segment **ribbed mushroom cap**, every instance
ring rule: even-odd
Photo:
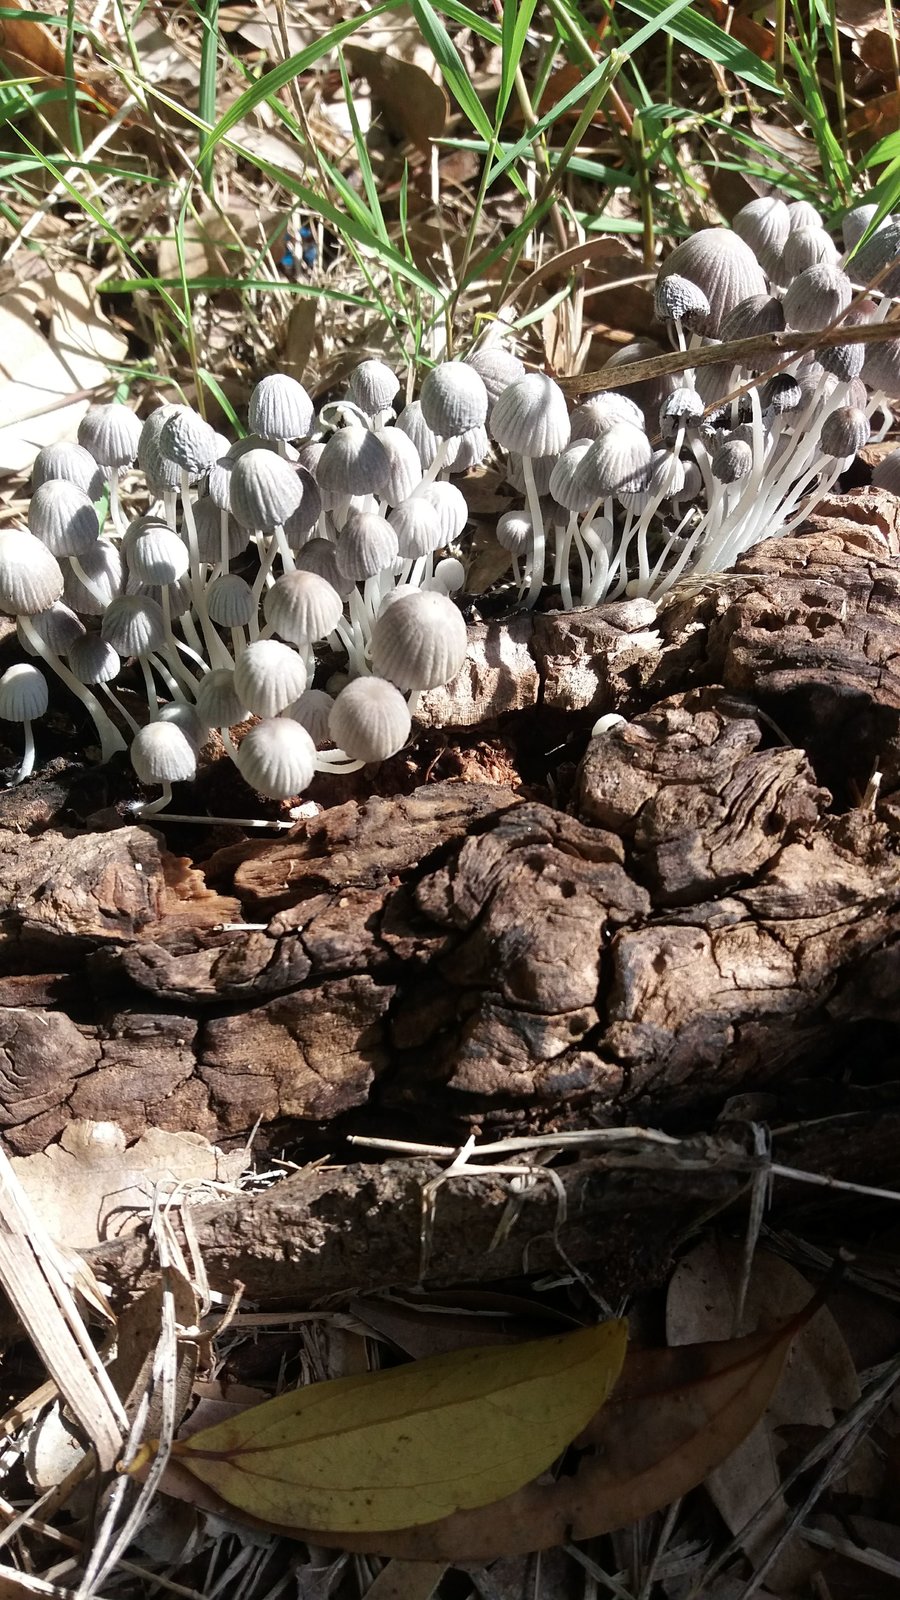
[[[82,555],[99,538],[100,526],[96,510],[88,495],[68,480],[50,479],[35,490],[30,503],[28,518],[30,531],[57,557]]]
[[[620,347],[611,355],[605,364],[605,369],[621,370],[621,381],[627,385],[628,396],[640,409],[643,417],[656,417],[659,406],[667,393],[679,384],[680,374],[663,374],[633,382],[628,382],[627,371],[635,363],[656,357],[663,353],[661,346],[653,340],[641,339]]]
[[[494,439],[507,450],[528,458],[555,456],[567,445],[570,435],[570,420],[564,395],[556,383],[544,373],[530,373],[509,386],[500,396],[491,412],[490,431]]]
[[[291,377],[277,373],[266,376],[257,383],[251,394],[248,412],[248,418],[251,430],[263,438],[286,441],[304,438],[311,432],[315,421],[315,414],[312,401],[303,385]]]
[[[428,499],[420,494],[414,494],[391,510],[388,519],[396,534],[400,558],[407,560],[418,559],[438,549],[445,541],[442,520],[435,505]]]
[[[711,469],[713,476],[719,481],[726,484],[737,482],[749,475],[753,462],[753,453],[749,444],[739,439],[733,439],[723,442],[712,456]]]
[[[796,410],[802,402],[802,391],[797,379],[788,373],[781,373],[773,376],[760,390],[761,403],[765,411],[770,411],[776,416]]]
[[[231,475],[231,512],[243,527],[268,533],[286,521],[301,505],[303,494],[302,486],[293,467],[271,450],[257,447],[240,456],[234,464]]]
[[[787,325],[793,329],[812,330],[823,328],[838,318],[850,305],[853,295],[852,285],[846,274],[838,266],[821,263],[802,271],[791,282],[785,293],[783,303]]]
[[[648,493],[652,496],[660,495],[664,498],[675,498],[683,492],[685,475],[684,464],[671,450],[657,449],[653,452],[650,474],[647,486]]]
[[[870,427],[866,413],[849,405],[835,409],[824,421],[820,433],[820,443],[823,453],[837,459],[854,456],[869,441]]]
[[[633,494],[642,492],[647,486],[652,460],[652,448],[646,434],[634,425],[624,422],[618,424],[594,442],[575,469],[572,490],[574,496],[589,492],[592,499],[626,493]]]
[[[596,498],[596,494],[575,487],[574,481],[576,470],[583,458],[593,446],[594,441],[587,438],[582,438],[569,445],[558,458],[550,478],[549,491],[554,500],[567,511],[576,512],[586,511]]]
[[[782,331],[785,326],[784,308],[781,301],[775,296],[763,294],[749,296],[738,304],[721,323],[719,335],[723,342],[762,334]]]
[[[234,681],[235,692],[248,710],[261,717],[275,717],[295,701],[306,687],[306,669],[301,655],[287,645],[275,640],[259,640],[249,644],[236,663]]]
[[[391,407],[400,389],[400,379],[384,362],[376,359],[367,359],[358,365],[350,375],[348,387],[351,399],[367,416],[372,416]]]
[[[136,458],[137,464],[142,471],[146,472],[148,464],[159,452],[159,441],[162,430],[168,418],[182,407],[169,402],[164,402],[153,410],[142,423]]]
[[[441,442],[425,420],[420,401],[416,399],[403,408],[397,418],[395,426],[409,437],[417,450],[422,467],[427,470],[435,460]],[[452,441],[444,459],[444,467],[450,469],[456,456]]]
[[[284,800],[303,792],[314,776],[316,755],[314,744],[307,731],[292,718],[275,718],[261,721],[244,736],[237,753],[237,765],[246,782],[258,793],[269,798]]]
[[[180,468],[163,454],[161,443],[162,431],[170,417],[183,408],[169,403],[163,403],[143,423],[137,451],[137,463],[144,475],[147,486],[153,496],[159,498],[178,489],[180,482]]]
[[[217,625],[228,628],[239,628],[249,624],[255,609],[252,590],[246,580],[235,574],[222,574],[210,584],[207,593],[207,605],[210,618]]]
[[[143,584],[130,573],[126,580],[125,594],[149,598],[161,607],[165,596],[171,620],[176,620],[183,615],[191,608],[193,593],[189,575],[185,575],[177,583],[163,587],[159,585]]]
[[[121,657],[114,647],[103,640],[99,634],[84,632],[81,636],[73,640],[67,652],[69,664],[74,675],[83,684],[88,686],[115,681],[121,669]]]
[[[338,540],[336,549],[338,570],[344,578],[357,582],[392,569],[398,555],[398,541],[394,529],[387,520],[375,513],[360,512],[355,510],[350,513]]]
[[[677,321],[692,329],[706,326],[710,313],[710,304],[706,295],[700,287],[678,273],[672,273],[658,280],[654,296],[655,314],[660,321]]]
[[[207,673],[202,679],[196,692],[197,713],[209,727],[230,727],[245,720],[248,712],[237,693],[234,684],[234,671],[227,668],[217,668]]]
[[[45,546],[30,533],[15,529],[0,529],[0,611],[10,615],[28,615],[45,610],[56,602],[63,594],[63,575],[57,560]]]
[[[831,374],[844,384],[860,377],[865,361],[866,350],[864,344],[842,344],[823,349],[818,353],[820,362],[826,372]]]
[[[877,282],[877,289],[883,294],[896,295],[900,290],[900,218],[892,217],[886,219],[869,240],[858,249],[847,269],[856,283],[865,284],[874,279],[892,263],[897,263]]]
[[[28,722],[45,714],[49,704],[48,686],[44,676],[37,667],[29,663],[16,663],[8,668],[0,677],[0,718],[14,722]]]
[[[176,410],[168,416],[159,433],[159,450],[164,458],[175,463],[180,472],[187,472],[190,477],[198,477],[207,472],[219,455],[220,449],[218,437],[212,427],[190,408],[184,407]]]
[[[70,442],[59,442],[40,449],[33,463],[31,481],[33,491],[48,480],[60,479],[72,483],[95,501],[101,497],[104,485],[103,476],[96,461],[84,447]]]
[[[334,698],[323,690],[311,688],[306,690],[290,708],[290,717],[306,730],[315,745],[323,744],[329,740],[329,716],[334,703]]]
[[[309,540],[300,551],[296,558],[296,569],[312,572],[323,578],[335,589],[342,599],[347,599],[353,590],[355,581],[345,577],[339,570],[337,562],[337,547],[333,540],[317,537]]]
[[[421,484],[414,492],[413,498],[419,497],[425,499],[436,511],[440,520],[444,543],[450,543],[461,535],[469,519],[468,504],[458,486],[442,481]]]
[[[382,761],[397,753],[408,740],[411,728],[411,717],[406,701],[394,685],[379,677],[363,677],[350,682],[338,695],[329,717],[329,732],[331,739],[351,757],[366,762]],[[397,607],[391,606],[385,616]]]
[[[163,523],[147,526],[128,542],[125,553],[129,570],[138,581],[144,584],[165,585],[177,583],[189,569],[189,559],[187,550],[182,540]]]
[[[704,408],[703,400],[695,389],[686,386],[674,390],[662,401],[659,413],[659,425],[662,436],[667,439],[674,438],[680,427],[697,425],[703,417]]]
[[[372,631],[371,652],[374,672],[405,690],[425,690],[449,682],[458,672],[465,658],[467,646],[467,632],[464,620],[456,605],[444,595],[430,591],[420,591],[399,599],[379,615]]]
[[[810,202],[803,200],[788,203],[787,208],[790,231],[796,231],[807,228],[822,228],[822,215]]]
[[[295,571],[279,578],[266,594],[264,602],[264,611],[267,622],[284,639],[297,644],[310,644],[325,638],[334,631],[343,614],[343,601],[335,589],[322,577],[307,571]]]
[[[205,724],[196,706],[183,701],[175,701],[162,706],[158,713],[158,720],[179,727],[197,755],[208,738],[210,725]]]
[[[787,282],[814,265],[835,265],[838,259],[837,248],[828,234],[822,228],[802,227],[791,231],[785,244],[782,259],[782,277]]]
[[[395,506],[407,499],[422,480],[422,467],[418,452],[413,442],[406,433],[394,426],[377,430],[375,435],[385,451],[389,462],[389,473],[380,493],[390,506]]]
[[[71,608],[81,616],[101,616],[114,598],[124,592],[126,581],[125,561],[120,546],[102,537],[78,558],[80,566],[94,587],[89,590],[79,577],[68,565],[64,575],[64,600]]]
[[[491,453],[491,444],[486,426],[480,426],[458,437],[452,467],[448,469],[456,476],[482,464]]]
[[[122,657],[142,657],[160,648],[165,639],[165,624],[161,607],[148,595],[124,595],[112,600],[101,620],[101,638],[112,645]]]
[[[218,564],[221,552],[221,508],[208,496],[202,496],[193,503],[193,514],[197,537],[199,561],[209,565]],[[250,531],[241,526],[231,514],[226,511],[226,551],[229,561],[233,560],[248,547],[250,540]]]
[[[482,377],[472,365],[461,361],[446,361],[433,368],[426,376],[420,392],[422,414],[428,427],[441,438],[455,438],[484,423],[487,417],[489,401],[488,393]]]
[[[791,224],[788,207],[784,200],[776,196],[767,196],[750,201],[735,214],[732,225],[734,230],[748,246],[765,270],[771,275],[778,266]]]
[[[318,463],[316,478],[321,489],[331,494],[343,497],[380,493],[390,477],[391,464],[383,445],[374,433],[358,425],[352,424],[335,432],[327,442]]]
[[[498,519],[496,533],[498,543],[513,556],[520,556],[526,554],[533,536],[533,524],[530,516],[524,510],[511,510],[502,514]]]
[[[900,398],[900,339],[870,344],[867,349],[862,374],[864,380],[871,390],[881,390],[888,398]]]
[[[385,593],[381,598],[378,609],[378,615],[397,600],[409,594],[420,593],[419,586],[411,583],[396,584]]]
[[[559,456],[552,455],[547,457],[529,458],[537,494],[541,497],[548,495],[550,478]],[[506,470],[506,481],[522,495],[526,493],[523,458],[516,454],[511,453],[507,455]]]
[[[866,202],[851,208],[844,217],[842,224],[842,237],[846,252],[852,251],[862,238],[879,209],[876,202]]]
[[[875,466],[872,473],[872,483],[874,487],[880,488],[896,495],[900,495],[900,447],[881,459]]]
[[[131,744],[130,755],[133,768],[140,782],[148,785],[192,780],[196,774],[196,753],[190,741],[178,726],[170,722],[157,720],[140,729]]]
[[[297,447],[297,466],[304,469],[315,479],[319,462],[325,447],[325,438],[317,435],[309,439],[302,441]]]
[[[683,241],[676,247],[660,269],[658,281],[676,273],[694,283],[706,296],[710,306],[709,317],[697,319],[697,330],[709,336],[716,336],[723,321],[736,305],[750,296],[768,292],[765,275],[754,253],[738,234],[726,228],[709,228],[700,230]]]
[[[31,616],[28,621],[46,646],[55,654],[63,655],[68,652],[73,642],[85,634],[85,626],[78,616],[61,600],[44,610]],[[21,632],[18,641],[29,654],[34,654],[33,648]]]
[[[591,397],[576,408],[571,415],[571,443],[584,439],[595,440],[617,422],[628,421],[639,427],[644,427],[644,415],[639,405],[627,395],[610,390],[601,392]]]
[[[138,450],[142,429],[142,425],[134,412],[120,402],[90,406],[78,426],[78,443],[88,451],[99,465],[110,469],[129,465],[134,461]]]
[[[526,368],[520,359],[500,345],[492,345],[482,350],[473,352],[465,358],[466,362],[474,368],[482,379],[488,394],[489,410],[507,387],[525,376]]]

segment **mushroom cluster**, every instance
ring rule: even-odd
[[[279,800],[300,795],[317,771],[345,771],[394,755],[407,742],[419,694],[453,679],[466,657],[466,625],[453,597],[464,585],[463,542],[469,511],[458,478],[493,459],[521,502],[498,519],[497,537],[509,554],[521,601],[532,607],[549,581],[569,607],[627,595],[663,596],[684,574],[721,571],[760,540],[795,527],[868,441],[891,426],[890,401],[900,397],[900,340],[810,346],[808,334],[887,317],[900,281],[900,219],[869,230],[875,207],[859,206],[845,218],[843,258],[812,207],[771,196],[745,205],[731,228],[705,228],[676,247],[658,272],[654,306],[666,338],[685,357],[680,372],[599,392],[571,411],[559,385],[496,344],[433,367],[415,399],[402,404],[399,378],[380,360],[365,360],[350,376],[347,396],[316,409],[301,383],[280,374],[263,377],[250,396],[249,435],[233,444],[187,406],[162,404],[143,421],[121,403],[89,408],[74,442],[41,449],[34,463],[28,527],[0,529],[0,610],[15,617],[25,659],[0,676],[0,716],[24,724],[24,755],[16,780],[33,770],[32,722],[47,709],[47,669],[64,683],[93,719],[104,759],[128,747],[139,782],[161,789],[144,814],[165,808],[174,783],[190,781],[211,728],[253,790]],[[742,337],[785,330],[804,335],[807,350],[768,375],[727,361],[689,365],[692,352]],[[120,475],[142,473],[147,507],[129,521],[122,510]],[[127,662],[147,704],[130,710],[114,687]],[[876,482],[900,490],[899,451],[876,470]],[[613,356],[612,369],[660,349],[640,344]]]

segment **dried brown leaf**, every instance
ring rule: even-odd
[[[429,151],[431,142],[443,134],[449,112],[449,101],[445,90],[422,66],[383,50],[372,49],[355,43],[344,48],[352,72],[367,81],[380,113],[391,132],[412,144],[426,155]]]

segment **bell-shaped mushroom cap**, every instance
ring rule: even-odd
[[[449,682],[458,672],[465,658],[467,646],[467,631],[463,617],[456,605],[443,594],[427,591],[420,591],[401,598],[379,614],[372,631],[371,652],[374,672],[406,690],[425,690]]]
[[[29,619],[31,626],[43,642],[54,654],[63,655],[68,652],[73,642],[85,634],[85,626],[77,615],[63,601],[58,601],[44,611],[32,615]],[[34,650],[26,638],[20,633],[19,642],[29,654],[34,654]]]
[[[315,745],[323,744],[329,740],[329,716],[334,703],[333,697],[323,690],[312,688],[306,690],[290,708],[290,717],[301,725],[307,732]]]
[[[409,437],[416,448],[423,469],[427,470],[434,462],[441,442],[436,434],[428,425],[424,417],[420,400],[415,400],[406,405],[397,417],[395,426]],[[447,470],[452,466],[455,456],[455,445],[452,441],[444,457],[444,466]]]
[[[662,436],[667,439],[674,438],[680,427],[697,425],[703,417],[704,404],[702,399],[695,389],[684,386],[672,391],[662,402],[659,412],[659,425]]]
[[[498,519],[496,533],[498,543],[513,556],[520,556],[525,554],[533,537],[533,524],[530,516],[524,510],[511,510],[502,514]]]
[[[617,422],[624,421],[630,422],[639,427],[644,427],[645,421],[641,408],[630,396],[611,390],[607,390],[594,395],[577,407],[572,414],[570,442],[574,443],[582,439],[597,439]]]
[[[684,478],[684,464],[673,451],[665,449],[655,449],[653,454],[647,488],[648,493],[666,498],[675,498],[683,492]]]
[[[810,202],[803,200],[788,203],[787,208],[790,231],[796,231],[803,228],[821,228],[823,219],[821,213]]]
[[[274,452],[262,446],[247,451],[236,460],[231,473],[231,510],[238,522],[246,528],[269,532],[286,521],[300,506],[303,496],[302,486],[293,467]]]
[[[342,599],[347,599],[354,589],[354,580],[347,578],[340,572],[337,562],[337,547],[333,540],[317,537],[309,540],[302,548],[296,558],[296,569],[312,572],[323,578],[335,589]]]
[[[730,439],[722,443],[712,456],[711,469],[713,476],[719,481],[726,484],[737,482],[748,476],[752,468],[753,460],[752,449],[746,441],[739,439]]]
[[[112,682],[117,678],[121,669],[121,658],[118,652],[98,634],[84,632],[81,636],[73,640],[67,652],[69,664],[76,678],[83,684],[87,686]]]
[[[122,403],[113,403],[90,406],[78,426],[78,443],[88,451],[99,465],[110,469],[129,465],[135,460],[142,432],[142,424],[133,411]]]
[[[261,721],[246,734],[237,751],[237,765],[246,782],[258,793],[269,798],[284,800],[301,793],[311,782],[315,772],[316,750],[309,733],[292,718],[278,718]]]
[[[157,720],[178,726],[197,754],[209,737],[209,725],[205,724],[196,706],[184,701],[175,701],[160,707]]]
[[[422,494],[414,494],[393,508],[387,519],[396,532],[399,556],[405,560],[414,560],[433,552],[445,542],[442,519],[435,505]]]
[[[521,360],[498,343],[472,353],[465,358],[466,362],[474,368],[482,379],[487,390],[490,409],[505,389],[526,375],[526,369]]]
[[[593,498],[608,497],[623,493],[633,494],[642,492],[647,487],[652,461],[652,448],[646,434],[632,424],[621,422],[593,442],[590,449],[576,466],[571,491],[574,496],[591,491]]]
[[[441,522],[444,543],[450,543],[461,535],[469,519],[468,504],[464,496],[457,486],[442,481],[421,484],[414,492],[414,497],[418,496],[427,500],[437,512]]]
[[[876,202],[866,202],[853,207],[846,213],[842,223],[842,235],[845,251],[849,253],[854,250],[874,218],[879,208]],[[885,218],[880,226],[884,227]]]
[[[42,672],[35,666],[29,663],[16,663],[8,668],[0,677],[0,718],[14,722],[29,722],[45,714],[49,701],[47,682]]]
[[[558,458],[550,477],[549,490],[551,496],[561,507],[571,512],[586,511],[596,498],[596,494],[582,487],[576,487],[574,480],[577,467],[593,445],[593,440],[582,438],[569,445]]]
[[[35,490],[30,503],[28,519],[30,531],[57,557],[80,555],[99,539],[100,527],[96,510],[88,495],[71,482],[59,479],[50,479]]]
[[[170,402],[163,402],[152,411],[142,423],[136,458],[137,464],[142,471],[146,472],[148,464],[158,454],[160,436],[168,418],[183,407]]]
[[[367,359],[360,363],[352,372],[349,379],[349,396],[362,412],[371,417],[391,407],[400,389],[400,379],[384,362],[374,359]]]
[[[864,411],[845,405],[836,409],[823,422],[820,434],[820,445],[824,454],[837,459],[853,456],[868,443],[871,427]]]
[[[141,657],[158,649],[165,642],[165,625],[161,607],[149,595],[125,595],[112,600],[104,613],[101,624],[101,638],[111,644],[122,657]]]
[[[787,282],[810,267],[818,264],[835,265],[838,259],[838,251],[830,236],[822,228],[803,227],[790,231],[782,255],[782,278]]]
[[[778,196],[768,196],[752,200],[739,210],[733,218],[733,229],[748,246],[765,270],[772,274],[778,265],[791,225],[790,216],[786,202]]]
[[[447,596],[457,592],[463,588],[466,577],[466,570],[462,562],[457,557],[447,556],[436,564],[430,588],[431,591]]]
[[[759,294],[751,296],[737,305],[721,323],[719,335],[723,341],[782,331],[785,326],[785,317],[783,304],[776,296]]]
[[[305,388],[296,379],[277,373],[266,376],[257,383],[252,392],[249,403],[248,418],[251,430],[263,438],[286,441],[304,438],[312,431],[315,419],[313,403]]]
[[[698,317],[696,325],[698,331],[709,336],[716,336],[723,320],[740,302],[752,295],[767,293],[767,287],[765,275],[754,253],[738,234],[726,228],[709,228],[700,230],[683,241],[676,247],[660,269],[658,281],[677,273],[694,284],[706,295],[710,308],[707,318]]]
[[[776,416],[796,410],[802,402],[802,391],[797,379],[789,373],[778,373],[767,381],[760,391],[760,398],[764,411],[768,411]]]
[[[273,640],[258,640],[248,645],[235,665],[234,684],[235,692],[249,711],[261,717],[274,717],[293,703],[306,688],[307,673],[302,657],[286,644]]]
[[[454,475],[462,474],[483,463],[491,453],[491,443],[486,427],[482,425],[458,437],[451,470]]]
[[[542,497],[549,493],[549,482],[558,457],[552,455],[547,457],[529,458],[537,492]],[[508,483],[520,493],[526,494],[526,487],[523,460],[521,456],[510,453],[507,458],[506,477]]]
[[[297,464],[299,468],[303,468],[315,479],[319,462],[325,447],[325,437],[317,435],[300,443],[297,447]]]
[[[143,424],[137,451],[137,463],[144,475],[148,490],[155,497],[159,498],[178,489],[180,485],[180,469],[175,462],[164,456],[161,445],[162,431],[170,417],[183,407],[165,403],[152,412]]]
[[[125,560],[120,546],[102,537],[79,557],[79,565],[93,587],[89,589],[78,574],[68,566],[64,579],[64,599],[71,608],[81,616],[102,616],[110,602],[124,591],[126,580]]]
[[[352,681],[338,694],[329,717],[329,733],[332,740],[351,757],[366,762],[382,761],[397,753],[408,740],[411,728],[410,712],[404,697],[394,685],[379,677],[363,677]],[[388,615],[396,608],[392,605],[384,615]]]
[[[862,374],[864,380],[870,389],[882,391],[888,398],[900,398],[900,339],[877,343],[872,343],[867,349]]]
[[[872,483],[874,487],[880,488],[896,495],[900,495],[900,447],[877,462],[872,473]]]
[[[246,580],[235,574],[221,574],[210,585],[207,591],[207,605],[210,618],[217,625],[228,628],[239,628],[249,624],[255,609],[252,590]]]
[[[900,289],[900,218],[891,216],[876,231],[857,251],[847,268],[855,283],[866,284],[877,277],[877,289],[884,294],[896,295]],[[885,273],[884,269],[890,266],[891,270]]]
[[[336,549],[338,570],[345,579],[360,581],[392,569],[398,555],[397,535],[389,522],[378,514],[352,510],[338,540]]]
[[[296,476],[301,492],[301,503],[282,526],[290,548],[295,552],[301,549],[315,529],[322,511],[322,498],[318,487],[310,472],[302,467],[297,467]]]
[[[248,713],[234,687],[234,671],[228,668],[216,668],[204,675],[196,692],[197,711],[201,719],[208,727],[230,727],[245,720]]]
[[[10,615],[28,615],[45,610],[61,597],[63,590],[63,574],[56,559],[43,543],[24,530],[0,529],[0,611]]]
[[[207,495],[215,507],[220,510],[230,511],[231,475],[234,464],[234,459],[227,450],[216,458],[209,468],[206,481]]]
[[[216,460],[220,452],[219,439],[212,427],[188,406],[177,409],[168,416],[159,433],[159,450],[164,458],[175,463],[180,472],[187,472],[190,478],[197,478],[205,474]]]
[[[381,490],[382,496],[390,506],[395,506],[408,498],[422,481],[422,465],[414,443],[405,432],[393,426],[376,430],[376,436],[386,452],[390,465],[389,474]]]
[[[657,282],[654,297],[655,314],[660,321],[678,321],[691,329],[705,324],[710,314],[709,300],[701,288],[678,273],[672,273]]]
[[[199,561],[209,565],[217,565],[221,554],[221,525],[222,511],[209,496],[202,496],[193,503],[193,512],[197,538]],[[249,530],[241,526],[231,514],[226,511],[226,551],[229,561],[233,560],[246,549],[250,541]]]
[[[264,601],[264,611],[267,622],[283,639],[299,644],[310,644],[325,638],[334,631],[343,614],[343,601],[331,584],[317,574],[303,570],[283,575],[267,592]]]
[[[835,377],[842,383],[849,383],[860,377],[865,361],[865,346],[861,344],[842,344],[825,348],[818,353],[821,364],[825,371]]]
[[[192,780],[196,774],[196,753],[192,744],[181,729],[172,722],[157,720],[140,729],[131,744],[130,753],[133,768],[140,782],[148,785]]]
[[[460,361],[446,361],[433,368],[426,376],[421,388],[420,399],[423,417],[428,427],[440,438],[455,438],[486,422],[489,400],[485,384],[477,370],[470,364]]]
[[[388,481],[391,465],[385,449],[375,434],[357,424],[351,424],[336,431],[327,442],[319,460],[316,476],[319,487],[327,493],[343,497],[379,493]]]
[[[84,447],[70,442],[59,442],[44,447],[38,453],[33,464],[31,481],[33,491],[46,481],[60,479],[70,482],[87,494],[92,501],[98,501],[103,493],[104,481],[96,461]]]
[[[822,263],[805,269],[794,278],[785,292],[783,303],[787,325],[793,329],[808,330],[820,329],[832,323],[849,307],[854,293],[850,280],[839,267]]]
[[[568,442],[570,435],[570,420],[564,395],[556,383],[544,373],[529,373],[508,387],[494,404],[490,419],[490,431],[494,439],[505,449],[530,458],[558,455]]]
[[[125,553],[129,570],[140,583],[155,585],[167,585],[177,583],[189,569],[188,552],[182,540],[166,525],[157,523],[148,525],[129,541]]]
[[[126,594],[130,596],[138,596],[151,599],[162,608],[164,593],[168,605],[170,620],[176,620],[183,615],[191,608],[193,593],[189,575],[185,575],[177,583],[166,586],[143,584],[132,575],[128,575],[126,582]]]

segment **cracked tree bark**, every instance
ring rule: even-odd
[[[132,1138],[152,1124],[238,1142],[260,1124],[260,1142],[298,1155],[338,1149],[349,1132],[455,1145],[469,1136],[649,1124],[709,1138],[720,1115],[762,1115],[774,1128],[813,1116],[822,1127],[783,1135],[780,1159],[875,1183],[895,1182],[896,1058],[900,982],[900,580],[896,502],[865,492],[826,505],[801,535],[763,545],[730,573],[674,598],[658,613],[642,599],[570,616],[552,612],[479,627],[458,683],[427,698],[425,721],[477,731],[504,759],[473,763],[482,781],[423,783],[410,794],[349,798],[274,844],[227,845],[198,866],[168,853],[161,829],[72,830],[65,786],[52,777],[0,802],[0,1126],[11,1153],[44,1149],[72,1117],[115,1118]],[[421,1243],[420,1192],[429,1164],[392,1163],[299,1176],[278,1201],[238,1201],[197,1216],[217,1283],[242,1275],[260,1295],[283,1294],[286,1261],[309,1296],[415,1278]],[[499,1254],[486,1252],[509,1192],[500,1180],[453,1181],[429,1261],[439,1281],[515,1273],[530,1239],[544,1268],[560,1243],[569,1259],[600,1264],[620,1289],[657,1270],[684,1225],[746,1184],[748,1163],[687,1181],[684,1172],[600,1177],[590,1155],[568,1169],[568,1220],[554,1236],[549,1188]],[[555,789],[535,790],[528,751],[566,745]],[[133,1276],[141,1270],[143,1243],[102,1247],[106,1269]],[[627,721],[591,740],[593,719],[614,709]],[[375,1244],[374,1214],[393,1219],[384,1244]]]

